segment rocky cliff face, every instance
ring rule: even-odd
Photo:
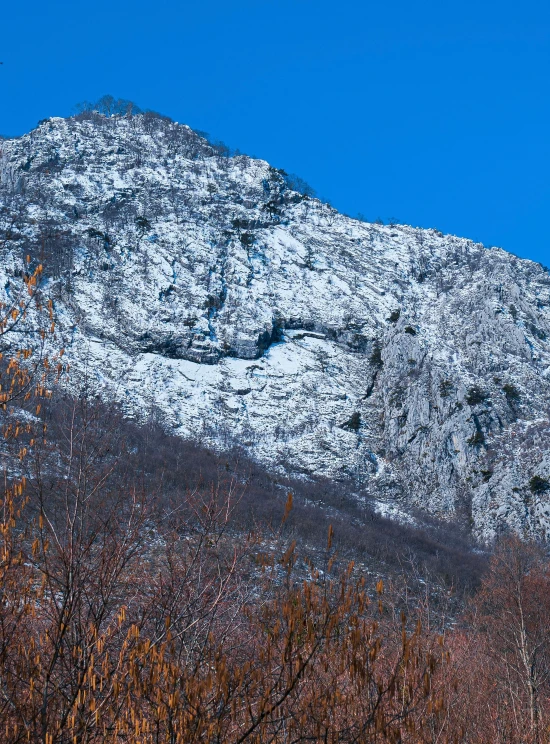
[[[381,510],[405,517],[416,507],[441,516],[458,516],[487,539],[505,525],[526,534],[546,535],[550,529],[550,273],[541,266],[496,249],[429,230],[362,223],[289,189],[283,173],[261,161],[242,156],[228,158],[188,128],[149,113],[127,118],[88,114],[70,119],[50,119],[22,139],[0,141],[0,288],[8,295],[16,283],[22,255],[45,264],[44,291],[54,299],[58,326],[71,366],[68,386],[91,385],[104,397],[117,399],[131,415],[146,416],[153,410],[173,432],[224,448],[237,443],[274,470],[355,480],[358,492],[376,499]]]

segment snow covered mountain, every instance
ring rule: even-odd
[[[188,128],[154,114],[107,117],[91,112],[68,119],[49,119],[21,138],[0,141],[0,291],[8,295],[15,285],[23,254],[45,262],[44,291],[54,299],[59,331],[72,367],[67,385],[77,388],[84,380],[106,398],[117,399],[132,416],[145,417],[153,411],[174,432],[223,448],[237,444],[275,471],[352,480],[387,513],[405,516],[417,508],[443,517],[458,516],[486,539],[506,525],[524,534],[548,535],[550,528],[550,274],[542,266],[461,238],[401,225],[387,226],[362,223],[289,188],[287,176],[262,160],[227,155]]]

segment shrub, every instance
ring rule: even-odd
[[[481,429],[477,429],[474,435],[467,440],[468,444],[472,446],[481,446],[485,444],[485,437]]]
[[[550,480],[544,478],[536,475],[530,479],[529,486],[532,493],[538,495],[542,494],[550,490]]]
[[[509,404],[513,404],[519,402],[521,396],[519,391],[515,385],[507,383],[502,388],[502,390],[505,394],[507,400]]]
[[[288,174],[283,171],[279,171],[283,176],[286,188],[299,193],[304,196],[311,197],[316,197],[316,191],[302,178],[295,174]]]
[[[466,401],[470,406],[474,406],[480,404],[484,402],[488,399],[488,394],[483,390],[476,386],[472,386],[469,390],[466,396]]]
[[[135,115],[143,112],[138,105],[133,102],[125,99],[116,99],[110,95],[104,95],[94,103],[85,101],[76,105],[76,109],[80,114],[97,112],[105,116],[118,115]]]
[[[342,430],[343,429],[357,432],[360,428],[361,424],[361,414],[358,412],[354,412],[348,421],[341,425]]]
[[[531,323],[528,327],[533,335],[540,340],[544,341],[547,339],[547,335],[543,330],[538,328],[535,324]]]
[[[381,352],[381,347],[378,341],[376,341],[373,348],[370,358],[370,362],[374,367],[380,368],[383,366],[383,362]]]
[[[441,397],[448,397],[452,391],[454,387],[452,381],[448,379],[445,379],[440,382],[439,390]]]
[[[409,325],[404,329],[405,333],[409,334],[413,336],[417,335],[417,332],[415,328]]]
[[[143,216],[138,216],[135,220],[136,225],[141,232],[145,232],[150,230],[151,229],[151,225],[148,219]]]
[[[243,246],[248,247],[252,246],[254,242],[254,237],[251,233],[245,232],[246,233],[242,233],[240,237],[240,241]]]

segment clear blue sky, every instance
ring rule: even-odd
[[[22,134],[48,115],[68,115],[76,102],[109,93],[160,111],[307,180],[320,195],[348,214],[362,213],[370,219],[396,217],[405,222],[459,234],[550,264],[550,2],[477,0],[453,3],[442,0],[338,0],[232,0],[228,1],[143,0],[48,0],[20,2],[5,2],[0,13],[0,134]]]

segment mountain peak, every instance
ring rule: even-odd
[[[381,511],[412,520],[416,509],[462,519],[486,539],[505,527],[539,536],[550,530],[550,506],[545,488],[532,488],[533,477],[546,484],[550,475],[548,403],[550,387],[550,275],[542,266],[461,238],[402,225],[375,225],[352,219],[291,186],[285,173],[248,156],[228,157],[227,148],[209,143],[201,134],[154,113],[106,114],[87,110],[67,119],[49,118],[28,135],[0,143],[0,246],[3,253],[0,283],[6,293],[16,277],[20,255],[45,263],[44,291],[54,299],[59,332],[73,371],[65,384],[76,390],[85,378],[103,397],[117,399],[131,416],[144,417],[153,410],[168,430],[224,448],[238,444],[275,471],[353,480],[359,493],[376,500]]]

